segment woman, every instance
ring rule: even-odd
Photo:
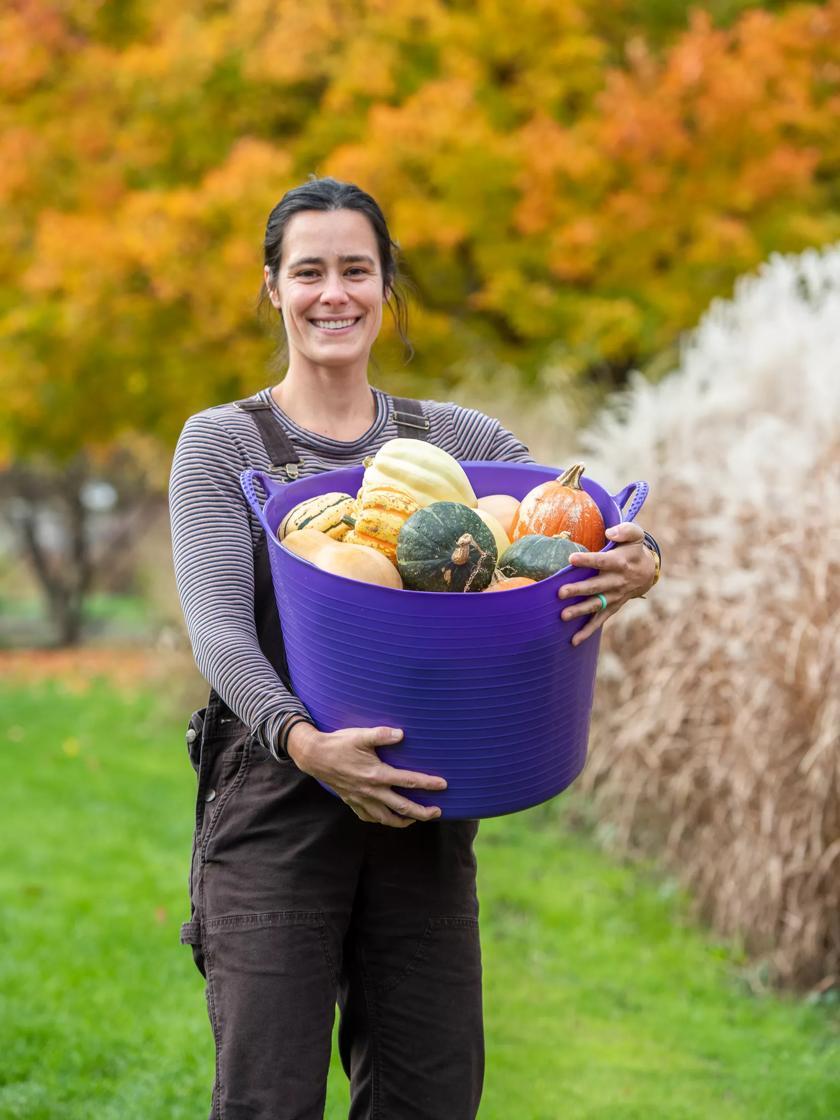
[[[176,578],[197,664],[214,688],[207,707],[192,718],[187,737],[199,782],[191,883],[192,918],[182,931],[204,976],[216,1051],[216,1070],[211,1117],[220,1120],[322,1117],[335,1001],[341,1008],[339,1047],[351,1084],[351,1118],[466,1120],[477,1113],[483,1074],[481,983],[473,845],[476,821],[438,822],[439,809],[421,806],[393,789],[444,790],[444,779],[393,768],[379,761],[375,747],[400,740],[400,728],[355,728],[320,733],[289,685],[262,533],[240,490],[239,473],[253,466],[280,480],[357,464],[397,434],[427,438],[458,458],[531,462],[528,450],[495,420],[452,404],[396,401],[368,384],[368,360],[388,303],[404,335],[405,309],[397,284],[395,248],[378,204],[358,187],[320,178],[289,191],[270,214],[265,239],[265,296],[281,316],[289,352],[284,380],[246,401],[212,408],[190,417],[179,439],[169,486]],[[601,571],[573,589],[587,597],[564,610],[563,618],[591,616],[574,641],[585,640],[613,611],[654,584],[659,562],[635,524],[610,531],[619,548],[580,561]]]

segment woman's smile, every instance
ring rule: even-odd
[[[345,333],[359,322],[362,317],[347,317],[339,319],[335,319],[323,318],[310,320],[317,329],[331,333]]]

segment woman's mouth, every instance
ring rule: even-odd
[[[319,329],[332,333],[339,333],[347,330],[353,327],[359,321],[360,317],[355,317],[351,318],[311,320],[312,324]]]

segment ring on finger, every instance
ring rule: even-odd
[[[595,612],[597,613],[605,609],[608,605],[607,600],[605,594],[600,593],[595,596],[599,602],[599,606],[595,607]]]

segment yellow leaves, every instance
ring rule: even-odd
[[[330,72],[332,54],[353,30],[355,21],[349,5],[337,4],[327,0],[309,0],[305,3],[292,0],[240,0],[232,5],[231,34],[243,47],[247,44],[247,54],[244,60],[244,76],[248,82],[265,82],[281,85],[315,81]]]
[[[12,410],[0,438],[7,450],[14,430],[37,430],[39,414],[57,444],[92,438],[104,443],[126,418],[169,434],[185,410],[253,388],[271,346],[254,321],[265,219],[284,191],[314,171],[359,183],[381,202],[423,301],[413,324],[419,376],[454,379],[480,348],[535,370],[559,346],[566,368],[583,369],[592,361],[628,361],[675,337],[711,298],[783,240],[789,250],[837,233],[835,168],[840,157],[840,1],[747,13],[723,30],[702,10],[664,44],[653,15],[622,41],[609,31],[628,20],[622,0],[596,11],[582,0],[479,0],[472,5],[406,0],[227,0],[223,2],[144,0],[133,42],[101,34],[96,0],[79,0],[72,11],[40,0],[22,0],[0,16],[0,99],[0,250],[0,385]],[[389,326],[380,345],[389,373],[403,359]]]
[[[71,47],[72,39],[57,6],[40,0],[27,0],[14,6],[6,5],[0,15],[0,91],[13,96],[20,96],[41,81],[50,77],[52,69],[61,53]]]

